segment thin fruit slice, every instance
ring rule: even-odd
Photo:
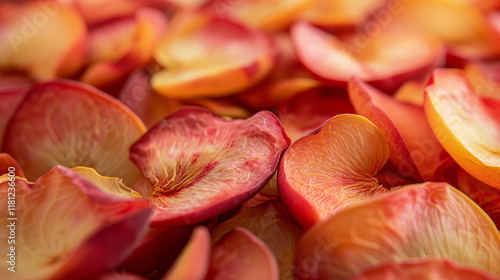
[[[174,19],[169,32],[153,57],[165,69],[153,75],[151,82],[154,89],[165,96],[176,98],[211,97],[228,95],[247,88],[262,79],[272,68],[274,56],[274,49],[267,37],[262,33],[223,19],[219,19],[212,15],[200,13],[180,15]]]
[[[464,280],[496,280],[497,278],[483,271],[460,265],[446,259],[437,259],[421,260],[414,260],[402,262],[392,262],[384,264],[372,269],[368,269],[350,280],[353,280],[429,280],[445,279]]]
[[[70,169],[91,182],[105,192],[123,197],[132,198],[141,198],[140,194],[124,185],[120,178],[103,176],[97,173],[95,169],[92,168],[79,166]]]
[[[274,255],[278,264],[280,275],[280,279],[288,279],[293,276],[293,258],[298,240],[303,231],[294,223],[288,211],[281,202],[273,201],[245,209],[233,217],[221,223],[214,228],[211,233],[213,242],[217,242],[226,234],[238,227],[243,228],[251,232],[266,244]]]
[[[166,18],[161,12],[153,9],[141,9],[135,13],[134,17],[114,21],[98,27],[91,30],[89,34],[89,58],[91,65],[87,67],[81,78],[82,81],[91,85],[101,88],[105,88],[118,83],[134,70],[145,66],[152,58],[152,53],[155,46],[163,35],[166,28]]]
[[[435,181],[435,171],[447,154],[443,147],[435,136],[427,120],[423,107],[407,103],[400,102],[370,86],[356,79],[349,82],[349,97],[357,113],[364,116],[374,123],[382,132],[385,136],[388,142],[390,151],[389,158],[398,168],[399,174],[404,177],[411,177],[418,181]]]
[[[0,230],[0,241],[7,244],[11,229],[15,231],[15,242],[10,244],[15,247],[15,274],[8,270],[9,263],[5,261],[5,254],[0,264],[0,278],[13,280],[58,279],[88,279],[115,267],[132,251],[134,245],[146,232],[151,211],[146,200],[127,199],[105,193],[84,178],[61,166],[56,166],[32,184],[20,179],[15,180],[16,201],[14,217],[8,210],[7,199],[2,200],[0,214],[2,220],[13,217],[18,219],[10,222],[16,229],[4,226]],[[5,197],[12,192],[9,188],[7,174],[0,178],[0,195]]]
[[[139,171],[128,158],[130,145],[140,137],[146,130],[143,124],[137,116],[122,104],[103,93],[82,83],[67,81],[55,81],[36,85],[29,92],[12,118],[6,131],[4,140],[3,151],[13,156],[23,168],[28,179],[33,181],[56,165],[62,165],[68,167],[85,166],[93,168],[102,175],[122,178],[127,186],[131,186],[140,175]]]
[[[365,40],[361,45],[356,38],[347,37],[342,40],[305,22],[297,22],[292,26],[291,33],[293,42],[298,56],[302,63],[313,73],[325,82],[333,86],[346,87],[348,81],[355,77],[369,83],[386,92],[392,93],[402,84],[409,79],[419,77],[429,72],[434,68],[442,64],[444,57],[444,51],[441,42],[435,38],[422,35],[390,33],[385,32]]]
[[[207,274],[210,260],[210,245],[211,245],[209,232],[206,227],[202,226],[195,228],[188,243],[180,254],[171,268],[162,278],[162,280],[203,280]]]
[[[373,268],[388,262],[412,260],[419,260],[436,257],[449,259],[459,264],[487,271],[496,277],[500,276],[500,267],[497,262],[500,257],[500,235],[490,218],[472,201],[453,187],[445,183],[425,183],[423,184],[409,185],[376,198],[368,200],[363,203],[346,208],[312,229],[303,236],[298,246],[296,257],[296,275],[301,279],[350,279],[355,275],[367,269]]]
[[[144,176],[151,182],[150,187],[143,186],[139,192],[144,197],[148,197],[155,211],[153,225],[195,223],[216,216],[237,206],[253,196],[264,186],[274,173],[281,155],[290,142],[277,118],[271,112],[263,111],[246,120],[228,121],[214,115],[206,109],[196,108],[182,108],[161,121],[131,147],[131,158],[139,166]]]
[[[327,120],[335,115],[347,113],[354,114],[355,111],[345,91],[338,90],[324,87],[322,88],[316,88],[301,92],[280,103],[278,107],[278,115],[289,137],[294,141],[303,135],[312,131],[319,127]]]
[[[377,179],[376,174],[384,165],[388,159],[389,149],[385,137],[375,125],[362,116],[345,114],[336,116],[327,121],[322,127],[294,142],[285,153],[281,162],[278,174],[278,189],[283,200],[297,222],[305,228],[309,227],[346,206],[383,193],[387,191]]]
[[[500,188],[500,117],[474,92],[463,71],[447,69],[436,69],[433,75],[430,84],[426,89],[425,98],[425,111],[432,129],[443,146],[458,164],[467,172],[484,183],[496,188]]]
[[[71,6],[62,4],[57,1],[26,1],[21,4],[7,1],[3,1],[0,5],[0,52],[2,56],[0,63],[0,71],[21,71],[26,73],[31,77],[37,80],[48,80],[73,74],[82,67],[85,57],[86,47],[85,43],[87,32],[84,20]]]
[[[241,228],[236,228],[221,239],[215,244],[213,248],[206,280],[251,280],[255,279],[270,280],[279,280],[278,269],[275,258],[267,246],[260,240],[250,232]]]

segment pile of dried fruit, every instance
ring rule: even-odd
[[[117,280],[144,279],[181,280],[226,279],[272,280],[459,279],[500,280],[500,4],[497,0],[145,0],[29,0],[0,2],[0,220],[0,280]]]

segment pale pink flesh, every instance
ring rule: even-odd
[[[7,128],[4,140],[3,151],[13,156],[20,164],[29,180],[34,181],[55,165],[62,165],[68,167],[85,166],[93,168],[102,175],[122,178],[125,184],[131,186],[140,175],[139,170],[133,164],[128,157],[130,145],[142,135],[146,129],[138,117],[121,103],[102,92],[82,83],[67,81],[54,81],[34,86],[28,93],[12,118]]]
[[[82,279],[102,273],[117,266],[132,251],[134,243],[145,234],[151,212],[147,201],[126,199],[105,193],[84,178],[63,167],[56,166],[32,185],[21,179],[16,180],[16,222],[16,255],[19,261],[16,266],[16,273],[8,272],[5,260],[1,264],[0,278],[13,280],[44,279]],[[8,187],[7,175],[3,175],[0,188],[1,195],[7,197]],[[0,213],[5,221],[9,215],[5,199]],[[7,244],[8,228],[1,228],[2,241]]]
[[[213,246],[206,280],[251,280],[255,279],[270,280],[278,280],[279,278],[277,263],[273,255],[267,246],[260,240],[250,232],[241,228],[236,228],[221,239]]]
[[[195,223],[216,216],[237,206],[253,196],[264,186],[274,173],[282,152],[289,144],[289,140],[277,118],[269,112],[265,111],[258,113],[246,120],[228,121],[214,115],[207,110],[199,108],[183,108],[162,120],[137,142],[131,147],[131,157],[151,183],[150,189],[143,185],[141,195],[148,197],[155,211],[153,225],[168,224],[184,224]]]

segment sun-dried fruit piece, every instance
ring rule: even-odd
[[[475,202],[486,212],[496,225],[500,231],[500,190],[492,187],[476,179],[461,168],[459,168],[457,172],[457,181],[456,185],[458,189],[464,193]]]
[[[265,0],[243,1],[239,0],[233,1],[228,1],[212,0],[207,6],[206,8],[213,11],[219,18],[228,18],[252,27],[268,31],[272,31],[281,30],[289,26],[296,18],[301,11],[309,7],[313,2],[313,0]],[[272,6],[272,10],[268,8]]]
[[[440,142],[457,163],[467,172],[481,181],[495,188],[500,188],[500,119],[496,113],[474,92],[463,71],[447,69],[436,69],[433,74],[430,85],[426,87],[425,96],[425,111],[432,129]]]
[[[0,175],[6,174],[10,172],[14,173],[15,175],[16,176],[21,177],[25,177],[24,173],[22,169],[16,161],[8,154],[4,153],[0,153]]]
[[[32,184],[20,179],[15,180],[16,198],[15,219],[15,254],[16,258],[15,273],[7,270],[8,264],[4,255],[0,265],[0,278],[16,280],[37,279],[88,279],[115,267],[132,251],[134,243],[145,234],[152,212],[146,200],[128,199],[106,193],[82,177],[64,167],[56,166]],[[10,193],[7,174],[0,178],[0,195],[5,198]],[[1,203],[0,217],[5,221],[9,216],[6,198]],[[10,229],[4,226],[0,230],[0,241],[7,244]]]
[[[276,258],[280,273],[281,279],[289,279],[293,274],[293,259],[297,242],[302,232],[302,230],[295,224],[286,208],[281,202],[273,201],[245,209],[233,217],[221,223],[214,228],[211,233],[213,242],[215,243],[232,230],[239,227],[243,228],[251,232],[265,243],[269,248]]]
[[[275,258],[267,246],[260,240],[250,232],[241,228],[236,228],[227,234],[215,244],[212,250],[209,267],[206,280],[234,280],[238,279],[249,280],[257,279],[268,280],[279,280],[278,268]]]
[[[444,279],[465,280],[493,280],[499,279],[483,271],[465,266],[460,265],[446,259],[431,259],[427,260],[414,260],[402,262],[390,262],[379,266],[375,268],[369,269],[350,279],[352,280],[428,280]]]
[[[161,12],[153,9],[141,9],[135,13],[134,17],[114,21],[98,27],[91,30],[89,34],[89,60],[90,64],[82,75],[81,80],[86,83],[101,88],[105,88],[118,83],[135,69],[144,67],[152,58],[153,49],[163,35],[166,28],[166,18]]]
[[[303,135],[314,130],[319,127],[327,120],[335,115],[347,113],[355,113],[354,109],[345,91],[324,87],[326,88],[316,88],[299,93],[285,101],[280,103],[278,109],[278,116],[289,137],[294,141]]]
[[[153,225],[195,223],[216,216],[237,206],[253,196],[264,186],[274,173],[281,155],[290,142],[277,118],[268,111],[259,112],[247,120],[228,121],[214,115],[205,109],[191,107],[178,110],[161,121],[131,147],[131,158],[139,167],[144,175],[151,183],[149,190],[147,184],[142,186],[142,191],[137,190],[144,197],[148,197],[155,211]]]
[[[427,120],[423,107],[412,104],[400,102],[370,86],[358,80],[352,80],[349,84],[349,97],[357,113],[364,116],[374,123],[381,131],[385,136],[388,142],[390,151],[389,158],[399,169],[399,174],[404,177],[411,177],[419,181],[435,181],[435,170],[447,154],[443,147],[435,136]]]
[[[97,173],[95,169],[92,168],[79,166],[70,169],[91,182],[105,192],[123,197],[134,198],[141,198],[140,194],[124,185],[120,178],[103,176]]]
[[[140,137],[146,130],[143,124],[137,116],[122,104],[96,89],[81,83],[68,81],[55,81],[36,85],[29,92],[12,118],[6,130],[3,147],[3,151],[13,156],[22,167],[28,179],[33,181],[56,165],[62,165],[68,167],[85,166],[93,168],[102,175],[122,178],[127,186],[131,186],[141,174],[128,157],[130,145]]]
[[[388,262],[439,257],[451,260],[459,264],[484,270],[495,276],[500,276],[500,267],[497,262],[500,257],[500,235],[490,218],[472,201],[453,187],[445,183],[426,183],[422,184],[409,185],[397,190],[389,192],[384,195],[344,209],[306,233],[299,242],[296,255],[296,275],[301,279],[349,279],[362,271]]]
[[[210,260],[211,246],[210,234],[206,227],[201,226],[194,229],[194,230],[189,241],[168,272],[162,278],[162,280],[203,280],[207,274]]]
[[[313,73],[326,83],[335,86],[346,87],[348,81],[355,77],[369,83],[386,92],[392,93],[402,84],[409,79],[419,77],[427,73],[436,67],[442,64],[444,57],[444,50],[440,40],[424,35],[391,33],[385,32],[368,39],[362,44],[356,42],[356,38],[347,37],[342,40],[313,26],[306,22],[301,21],[294,24],[291,30],[292,39],[298,56],[303,64]],[[418,53],[418,59],[415,58]]]
[[[85,41],[87,34],[85,23],[77,11],[67,5],[63,5],[56,1],[29,1],[22,4],[3,1],[0,5],[0,52],[2,56],[0,63],[0,71],[21,71],[27,73],[36,80],[49,80],[57,77],[71,75],[81,67],[85,58]]]
[[[212,15],[200,13],[179,16],[172,22],[168,33],[154,55],[157,62],[166,69],[153,75],[151,82],[154,89],[165,96],[176,98],[211,97],[228,95],[247,88],[262,79],[272,68],[274,57],[274,49],[269,39],[262,33],[223,19],[219,19]]]
[[[278,175],[278,189],[283,200],[297,222],[305,228],[309,227],[344,207],[388,191],[376,178],[376,174],[388,160],[389,150],[385,137],[375,125],[362,116],[345,114],[336,116],[327,121],[322,127],[294,142],[285,153],[280,164]]]

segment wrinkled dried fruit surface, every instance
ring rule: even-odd
[[[131,144],[139,138],[145,131],[145,127],[138,117],[122,104],[101,92],[85,84],[67,81],[54,81],[36,85],[29,91],[9,123],[6,131],[2,150],[15,158],[22,167],[28,179],[34,181],[55,165],[60,165],[68,167],[84,166],[93,168],[102,175],[122,178],[126,185],[131,185],[140,175],[139,171],[128,158],[128,152]]]
[[[316,133],[303,137],[293,143],[285,153],[281,162],[278,177],[278,187],[282,198],[297,222],[304,227],[309,227],[348,205],[357,203],[366,199],[388,191],[377,179],[375,175],[385,164],[389,155],[389,150],[386,139],[375,125],[362,116],[345,114],[336,116],[327,121]]]
[[[63,167],[57,166],[41,177],[33,185],[21,179],[15,180],[16,196],[18,203],[15,210],[17,219],[15,223],[16,253],[18,260],[15,274],[7,270],[8,262],[2,261],[0,265],[0,278],[5,279],[20,280],[43,279],[85,279],[115,267],[132,251],[132,245],[144,234],[148,224],[151,211],[146,200],[126,199],[105,193],[84,178]],[[5,174],[0,180],[0,195],[7,198],[9,180]],[[7,244],[10,228],[5,226],[0,229],[0,242]],[[7,200],[2,200],[0,214],[3,220],[8,220]]]
[[[151,184],[149,188],[143,188],[141,196],[148,197],[155,211],[153,224],[184,224],[198,222],[215,216],[236,207],[257,193],[273,175],[283,151],[289,144],[289,140],[277,118],[269,112],[263,111],[246,120],[228,121],[214,115],[207,110],[198,108],[184,108],[170,115],[155,126],[131,148],[131,157]]]
[[[408,186],[343,210],[317,226],[305,234],[298,245],[296,257],[296,275],[301,279],[349,279],[364,270],[378,266],[386,262],[439,257],[451,260],[462,265],[484,270],[495,276],[500,276],[500,268],[497,261],[500,256],[500,234],[486,213],[462,193],[445,183],[425,183]]]

